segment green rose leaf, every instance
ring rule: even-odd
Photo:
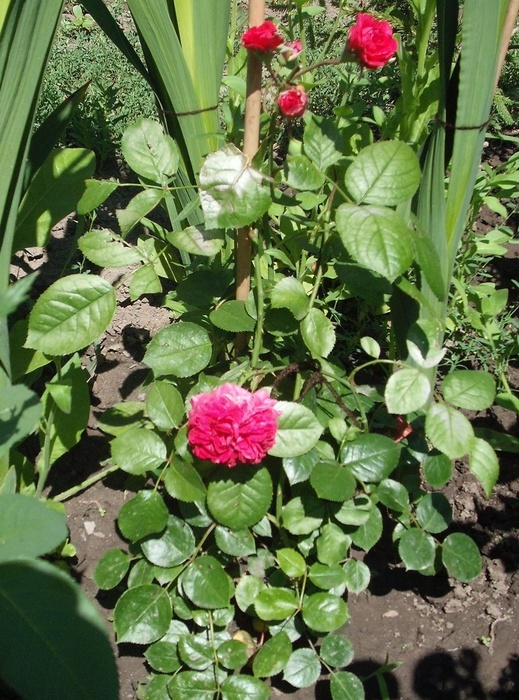
[[[362,435],[352,441],[345,444],[340,454],[340,461],[345,466],[362,482],[378,482],[388,477],[398,464],[401,449],[400,445],[389,438],[379,434],[372,433]]]
[[[435,448],[447,455],[451,460],[462,457],[470,451],[473,445],[474,437],[473,429],[467,418],[457,410],[444,404],[436,403],[431,406],[427,412],[425,426],[427,436]]]
[[[84,348],[99,338],[111,322],[116,306],[115,292],[111,284],[97,275],[83,274],[75,274],[59,279],[48,287],[37,300],[29,316],[29,329],[25,347],[38,350],[46,354],[60,356],[73,353]]]
[[[255,599],[254,604],[255,611],[257,616],[264,621],[279,620],[283,620],[292,616],[297,610],[299,606],[298,599],[292,590],[284,588],[265,588],[259,592]]]
[[[351,544],[351,540],[343,531],[339,526],[333,523],[328,523],[322,526],[319,536],[316,541],[317,556],[319,561],[330,566],[338,563],[346,558],[348,549]]]
[[[339,511],[335,512],[335,517],[341,524],[348,525],[359,526],[365,523],[368,519],[372,509],[373,509],[373,504],[368,496],[362,495],[349,500],[343,504]]]
[[[303,455],[291,458],[286,458],[282,460],[283,468],[290,484],[293,485],[306,481],[309,477],[315,466],[319,460],[319,455],[316,449],[312,449]]]
[[[79,238],[78,243],[78,247],[86,258],[91,262],[100,267],[105,267],[116,268],[134,264],[141,262],[141,256],[137,250],[125,242],[121,237],[109,230],[105,229],[99,230],[91,230]]]
[[[168,693],[170,698],[182,698],[182,700],[213,700],[217,690],[215,678],[213,673],[206,673],[194,671],[186,671],[174,676],[168,684]]]
[[[298,535],[306,535],[310,534],[320,526],[323,520],[325,512],[325,508],[323,502],[312,494],[306,492],[303,497],[298,496],[290,500],[282,509],[282,519],[283,525],[291,534]]]
[[[298,649],[291,654],[285,668],[282,679],[297,688],[305,688],[310,686],[318,680],[321,672],[321,666],[319,658],[314,650],[309,648]]]
[[[125,160],[135,173],[148,180],[161,185],[169,182],[178,169],[180,154],[178,147],[172,138],[164,133],[164,129],[160,123],[148,118],[141,118],[126,128],[121,141],[121,147]]]
[[[274,446],[268,451],[271,456],[287,458],[300,456],[310,451],[314,447],[323,431],[323,428],[311,410],[300,404],[282,401],[277,401],[276,408],[281,414],[278,419],[278,429]]]
[[[168,233],[166,237],[169,242],[180,250],[184,251],[192,255],[197,255],[207,257],[213,257],[218,254],[225,244],[224,234],[220,230],[207,231],[199,226],[190,226],[183,230]]]
[[[316,593],[306,598],[303,606],[302,615],[305,622],[309,628],[317,632],[332,632],[343,626],[349,618],[348,610],[345,602],[337,596],[327,593]]]
[[[232,670],[236,670],[246,665],[249,659],[249,650],[247,644],[237,640],[233,639],[222,642],[217,650],[217,655],[219,663],[226,668]]]
[[[267,700],[270,696],[270,692],[263,682],[256,678],[246,675],[234,675],[226,678],[221,687],[222,700],[243,700],[245,697],[248,700]]]
[[[451,459],[441,452],[434,451],[425,456],[423,463],[424,476],[429,484],[435,488],[440,488],[448,482],[452,475],[452,463]]]
[[[333,349],[336,341],[335,331],[329,318],[319,309],[312,308],[302,321],[300,325],[301,335],[306,346],[314,357],[327,357]]]
[[[232,582],[218,561],[213,556],[199,556],[187,567],[181,576],[182,587],[185,594],[195,605],[203,609],[217,609],[229,606],[230,599],[233,592]]]
[[[462,533],[454,533],[447,536],[442,545],[442,561],[450,576],[464,583],[469,582],[478,576],[482,570],[482,562],[480,553],[478,547],[470,537]]]
[[[244,301],[232,300],[223,303],[216,309],[210,313],[209,318],[211,322],[217,327],[228,332],[253,332],[256,322],[246,311],[246,305]]]
[[[354,655],[354,651],[352,643],[346,637],[330,634],[323,639],[320,650],[320,655],[323,661],[330,666],[337,668],[343,667],[348,665],[353,661]]]
[[[141,539],[151,534],[160,532],[164,530],[168,521],[168,510],[160,493],[150,490],[139,491],[131,500],[125,502],[119,511],[118,520],[118,526],[123,536],[132,542],[136,542]]]
[[[404,532],[399,540],[398,548],[400,556],[407,570],[424,570],[432,566],[434,563],[436,552],[436,546],[433,538],[427,533],[421,530],[413,528]]]
[[[410,200],[418,188],[421,178],[421,174],[418,159],[412,148],[401,141],[381,141],[365,147],[354,160],[346,172],[345,183],[347,188],[357,204],[363,203],[385,206],[395,206]]]
[[[353,559],[349,559],[343,566],[346,576],[346,585],[348,590],[352,593],[357,594],[366,589],[370,583],[371,573],[369,567],[360,560]]]
[[[139,298],[140,296],[160,293],[162,290],[162,285],[158,276],[152,264],[146,264],[136,269],[132,276],[130,284],[130,291],[129,295],[132,302]]]
[[[182,635],[178,642],[178,653],[180,658],[185,665],[194,670],[205,670],[214,663],[214,652],[211,643],[207,640],[198,639],[192,635]]]
[[[184,502],[195,502],[205,499],[206,493],[206,488],[200,475],[194,466],[178,458],[174,458],[174,460],[167,468],[163,477],[166,490],[170,496]]]
[[[42,405],[36,393],[22,384],[14,385],[7,384],[0,393],[0,415],[9,416],[9,420],[0,420],[0,453],[6,451],[32,433],[38,425],[42,411]]]
[[[235,595],[237,604],[241,611],[246,613],[253,604],[257,596],[266,586],[262,579],[251,575],[245,575],[237,582]]]
[[[306,120],[304,135],[304,149],[305,153],[311,160],[316,167],[322,172],[339,161],[342,156],[342,137],[335,123],[331,120],[322,118],[312,114]]]
[[[212,345],[210,337],[205,329],[191,322],[178,322],[159,331],[150,342],[144,357],[143,362],[153,370],[155,376],[173,375],[179,377],[189,377],[199,373],[209,364],[212,354]]]
[[[159,586],[152,584],[146,584],[129,589],[124,592],[117,602],[114,611],[114,625],[118,643],[150,644],[161,638],[167,632],[171,619],[172,611],[170,598],[167,591]]]
[[[299,155],[295,156],[289,156],[285,162],[284,173],[286,184],[293,189],[304,191],[311,191],[320,189],[325,181],[324,175],[320,172],[308,157],[304,155]]]
[[[111,442],[111,453],[114,464],[124,471],[136,475],[140,475],[146,472],[160,467],[166,462],[167,456],[166,446],[159,436],[149,430],[142,428],[138,428],[124,432],[118,436]]]
[[[263,175],[248,164],[247,157],[231,143],[216,152],[208,155],[200,171],[200,198],[207,229],[235,228],[251,224],[262,216],[269,208],[271,201],[269,189],[262,184]]]
[[[151,386],[146,399],[146,412],[150,419],[159,430],[168,431],[174,428],[178,428],[182,421],[185,412],[183,400],[179,392],[170,382],[164,381],[155,381]]]
[[[301,578],[306,573],[306,564],[304,559],[298,551],[288,548],[277,550],[276,555],[280,569],[290,578]]]
[[[316,464],[310,476],[310,483],[320,498],[336,502],[342,502],[347,500],[353,496],[356,490],[357,482],[349,469],[334,462],[323,461]]]
[[[488,372],[468,370],[458,370],[449,373],[442,382],[442,392],[445,400],[459,408],[478,411],[483,410],[491,406],[495,398],[496,392],[496,386],[494,378]]]
[[[48,554],[66,540],[68,533],[65,514],[48,507],[42,502],[31,496],[15,493],[2,493],[0,497],[0,562],[21,557],[35,557]]]
[[[261,678],[274,676],[283,671],[292,652],[292,645],[288,635],[284,632],[279,632],[268,640],[259,650],[256,654],[253,661],[253,670],[254,676]]]
[[[173,673],[180,669],[181,665],[178,654],[177,645],[171,642],[161,640],[151,645],[146,651],[144,655],[151,668],[161,673]],[[149,684],[147,687],[147,695],[148,693]],[[166,698],[168,697],[166,693]]]
[[[116,217],[123,237],[126,238],[139,222],[158,206],[164,196],[164,191],[161,189],[145,189],[133,197],[125,208],[116,210]]]
[[[382,535],[383,524],[382,523],[382,517],[380,511],[377,507],[372,507],[367,518],[364,523],[360,525],[351,535],[353,544],[367,552],[376,544]]]
[[[343,204],[337,209],[336,220],[337,228],[343,244],[353,258],[359,263],[370,270],[381,275],[391,282],[401,275],[410,265],[413,259],[413,237],[403,218],[395,211],[381,207],[371,206],[356,206],[348,204]]]
[[[195,538],[192,530],[190,526],[182,520],[172,515],[169,515],[164,533],[159,536],[149,537],[141,543],[142,550],[147,559],[153,564],[159,567],[167,568],[176,566],[184,563],[195,552]]]
[[[308,312],[310,307],[310,301],[308,296],[302,283],[294,277],[286,277],[275,284],[271,291],[271,304],[272,308],[285,308],[289,309],[297,320],[302,320]]]
[[[493,448],[487,441],[480,438],[475,438],[469,453],[469,469],[476,477],[482,485],[487,497],[491,497],[490,496],[499,476],[499,462],[496,454]]]
[[[314,585],[320,589],[327,590],[344,587],[347,578],[344,569],[340,566],[338,564],[328,565],[316,562],[309,569],[309,578]]]
[[[84,183],[85,189],[77,205],[77,212],[81,217],[94,210],[99,206],[118,188],[120,183],[116,180],[107,180],[87,179]]]
[[[241,530],[257,523],[266,513],[271,503],[273,492],[273,487],[270,475],[266,468],[247,465],[235,467],[231,470],[218,470],[209,485],[207,493],[207,507],[217,522],[234,530]]]
[[[389,413],[398,414],[402,415],[416,411],[423,407],[427,402],[431,394],[431,387],[427,376],[417,368],[404,368],[391,375],[386,385],[385,394],[385,399],[387,407]]]
[[[223,552],[232,556],[239,557],[243,557],[254,553],[256,549],[254,538],[248,529],[238,530],[232,530],[218,525],[215,530],[215,541],[218,548]]]
[[[397,512],[406,512],[410,510],[409,493],[403,484],[397,481],[390,479],[385,479],[380,482],[377,492],[380,502],[387,507]]]
[[[421,527],[426,531],[434,534],[442,532],[452,523],[452,510],[449,502],[443,494],[439,493],[428,493],[423,496],[418,505],[416,511],[416,518]]]
[[[364,700],[365,694],[362,683],[358,677],[354,674],[349,672],[342,671],[332,675],[330,687],[332,696],[332,700]]]
[[[98,588],[104,590],[108,590],[116,587],[122,580],[126,574],[129,568],[131,559],[127,553],[119,549],[112,549],[105,553],[98,562],[93,573],[93,579]]]

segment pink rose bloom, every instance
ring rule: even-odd
[[[379,68],[387,64],[390,59],[396,52],[398,48],[398,43],[394,37],[391,25],[386,21],[380,21],[365,13],[358,13],[355,25],[351,27],[347,43],[347,48],[356,54],[359,61],[364,67],[371,69]]]
[[[281,114],[285,117],[289,119],[300,117],[303,115],[306,109],[308,101],[308,96],[304,89],[300,84],[298,86],[290,88],[280,93],[278,99],[278,107]]]
[[[283,53],[285,60],[290,61],[295,59],[301,54],[302,50],[302,43],[300,39],[285,44],[285,49]]]
[[[264,21],[261,25],[249,28],[241,37],[241,43],[247,50],[256,51],[260,53],[269,53],[279,47],[283,42],[283,38],[278,32],[277,26],[272,21]]]
[[[275,442],[277,430],[277,419],[279,412],[275,410],[276,401],[271,399],[267,391],[262,389],[252,393],[234,384],[226,383],[210,392],[199,394],[191,398],[191,409],[188,416],[188,441],[194,454],[197,458],[232,467],[238,464],[259,464]]]

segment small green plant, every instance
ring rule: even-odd
[[[86,30],[88,31],[93,29],[95,25],[93,18],[89,14],[84,14],[82,6],[75,3],[72,8],[73,19],[67,19],[63,21],[63,29],[68,32],[79,30]]]

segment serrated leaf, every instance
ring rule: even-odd
[[[287,185],[295,190],[312,191],[320,189],[325,181],[324,175],[320,172],[308,157],[304,155],[298,155],[294,156],[289,156],[285,162],[284,171],[285,180]]]
[[[148,536],[141,544],[141,548],[148,561],[157,566],[167,568],[178,566],[188,560],[194,553],[196,546],[194,534],[190,526],[182,520],[169,514],[164,532],[159,536]]]
[[[474,438],[469,454],[469,469],[476,477],[482,485],[486,495],[489,499],[499,476],[499,462],[496,454],[493,448],[487,441],[480,438]]]
[[[129,125],[125,131],[121,140],[121,149],[127,163],[136,173],[144,178],[160,185],[166,184],[177,171],[180,155],[178,147],[170,136],[165,134],[162,125],[158,122],[148,118],[141,118]]]
[[[214,652],[211,643],[207,640],[198,639],[192,635],[182,635],[178,642],[178,653],[183,663],[189,668],[202,671],[206,669],[214,663]]]
[[[302,615],[305,622],[311,629],[317,632],[331,632],[336,630],[343,626],[349,618],[347,606],[345,602],[337,596],[327,593],[316,593],[306,598],[303,606]]]
[[[48,287],[37,300],[29,316],[29,330],[25,347],[39,350],[49,355],[59,356],[73,353],[84,348],[99,338],[109,325],[115,311],[116,301],[114,289],[107,281],[98,276],[87,274],[77,274],[61,278]]]
[[[280,569],[290,578],[301,578],[306,573],[306,564],[304,559],[299,552],[290,548],[284,548],[277,550],[276,555]]]
[[[169,698],[182,698],[182,700],[213,700],[217,689],[214,674],[210,675],[195,671],[186,671],[173,676],[168,686]]]
[[[445,404],[437,403],[431,406],[427,412],[425,424],[426,435],[434,447],[442,452],[451,459],[461,458],[471,450],[474,439],[473,429],[467,418],[457,410]]]
[[[445,400],[459,408],[478,411],[483,410],[491,406],[494,400],[496,392],[496,386],[494,378],[488,372],[469,370],[457,370],[449,373],[444,379],[442,383],[442,392]]]
[[[167,591],[159,586],[152,584],[144,584],[130,589],[124,592],[117,602],[114,611],[114,626],[117,636],[118,643],[149,644],[158,640],[165,634],[170,624],[172,611],[170,598]]]
[[[395,206],[410,200],[420,185],[421,175],[418,159],[412,148],[401,141],[382,141],[370,145],[361,150],[346,172],[345,183],[347,188],[357,204],[363,203],[385,206]]]
[[[309,298],[302,283],[296,277],[285,277],[274,285],[270,294],[272,308],[285,308],[289,309],[297,320],[302,320],[308,312],[310,305]]]
[[[343,566],[346,577],[346,585],[348,590],[352,593],[357,594],[366,589],[370,583],[371,575],[369,567],[361,561],[356,559],[349,559]]]
[[[440,452],[434,451],[425,456],[423,464],[424,474],[428,483],[435,488],[440,488],[448,482],[452,475],[452,461],[448,456]]]
[[[404,368],[392,374],[387,382],[384,395],[388,411],[390,413],[402,415],[416,411],[423,407],[427,402],[431,394],[431,388],[429,380],[425,374],[416,368]]]
[[[266,621],[277,620],[283,620],[292,616],[297,610],[299,606],[298,600],[295,594],[292,590],[285,588],[264,588],[258,594],[255,599],[254,604],[256,615],[261,619]]]
[[[149,188],[140,192],[133,197],[127,205],[125,209],[120,209],[116,210],[116,217],[123,237],[126,238],[136,225],[145,217],[157,207],[164,197],[164,191],[160,189],[153,189]]]
[[[229,332],[251,332],[255,329],[256,321],[246,312],[246,305],[244,301],[234,300],[223,302],[223,304],[209,314],[209,319],[216,327]]]
[[[345,466],[362,482],[378,482],[388,477],[397,466],[401,450],[401,446],[389,438],[379,434],[372,433],[361,435],[352,441],[345,444],[340,454],[340,461]]]
[[[114,463],[121,469],[131,474],[138,475],[162,466],[167,458],[166,446],[159,436],[149,430],[141,428],[137,428],[119,435],[111,442],[111,452]]]
[[[312,308],[301,322],[300,327],[301,335],[306,346],[314,357],[328,357],[335,345],[336,339],[335,331],[332,322],[320,309]]]
[[[156,427],[162,430],[167,431],[179,427],[185,413],[184,406],[184,402],[180,393],[170,382],[164,381],[155,381],[151,386],[146,398],[146,412]]]
[[[403,218],[395,211],[381,207],[371,206],[356,206],[348,204],[343,204],[337,209],[336,218],[337,228],[343,244],[354,259],[368,269],[381,275],[391,282],[401,275],[410,265],[413,259],[413,237]]]
[[[416,517],[419,524],[425,531],[436,534],[444,531],[452,523],[452,510],[449,502],[443,494],[439,493],[429,493],[424,495],[418,504],[416,511]]]
[[[243,557],[254,553],[256,549],[254,538],[248,529],[238,530],[231,530],[218,525],[215,530],[215,542],[218,548],[223,552],[232,556],[239,557]]]
[[[274,676],[283,671],[292,652],[292,645],[288,636],[285,632],[279,632],[263,644],[255,655],[253,662],[253,672],[255,676],[261,678]]]
[[[343,667],[348,665],[353,661],[354,655],[354,651],[352,643],[345,637],[337,635],[329,634],[323,640],[320,649],[320,655],[323,661],[330,666],[337,668]]]
[[[178,670],[181,666],[177,650],[177,645],[171,642],[159,640],[151,645],[146,651],[144,655],[151,668],[161,673],[172,673]],[[150,688],[148,684],[147,689]],[[166,697],[168,697],[166,692]]]
[[[178,322],[159,331],[149,343],[143,362],[151,368],[156,376],[174,375],[182,378],[192,376],[199,373],[209,364],[212,354],[212,345],[209,335],[205,329],[191,322]]]
[[[203,228],[199,226],[191,226],[181,231],[177,231],[167,234],[166,239],[173,245],[179,249],[193,255],[197,255],[207,257],[215,257],[225,244],[225,238],[223,233],[218,230],[207,231]]]
[[[0,428],[0,453],[6,451],[32,433],[38,425],[42,411],[42,405],[36,393],[22,384],[12,385],[7,384],[0,393]]]
[[[111,549],[103,555],[96,565],[93,574],[94,583],[102,590],[108,590],[116,587],[122,580],[128,571],[130,564],[130,556],[125,552],[119,549]]]
[[[164,485],[169,495],[183,502],[195,502],[204,499],[206,494],[206,488],[202,479],[199,473],[194,466],[178,458],[174,458],[164,474]]]
[[[245,465],[236,467],[229,471],[220,470],[216,472],[208,487],[207,498],[207,507],[217,522],[234,530],[239,530],[257,524],[266,513],[271,503],[273,492],[272,480],[269,471],[263,467]]]
[[[290,402],[278,401],[275,408],[281,413],[278,419],[278,429],[274,446],[269,451],[270,455],[287,458],[300,456],[309,451],[317,442],[323,430],[321,425],[311,410],[300,404]]]
[[[243,700],[244,697],[248,700],[267,700],[270,695],[269,689],[259,679],[246,675],[234,675],[226,678],[221,686],[222,700]]]
[[[377,492],[378,497],[381,503],[392,510],[399,512],[404,512],[408,511],[410,507],[409,500],[409,494],[405,486],[398,481],[390,479],[385,479],[380,482]]]
[[[298,649],[292,653],[286,665],[283,675],[283,680],[289,683],[296,688],[304,688],[308,687],[317,681],[321,672],[321,665],[318,657],[314,649],[305,648]]]
[[[306,492],[303,497],[297,496],[286,503],[282,509],[282,520],[284,528],[294,535],[306,535],[310,534],[319,528],[323,520],[325,510],[323,502],[314,495]]]
[[[414,528],[404,532],[399,540],[398,546],[399,554],[407,570],[424,570],[433,565],[435,560],[436,546],[433,538],[427,532]]]
[[[200,199],[207,229],[224,228],[235,228],[251,224],[263,215],[269,208],[271,201],[269,189],[263,185],[263,175],[248,164],[247,157],[232,144],[228,144],[218,151],[207,156],[200,171]]]
[[[361,680],[354,674],[346,671],[342,671],[332,675],[330,687],[332,695],[332,700],[365,700],[365,693]]]
[[[228,607],[233,590],[232,582],[218,561],[213,556],[199,556],[186,568],[181,577],[182,587],[185,594],[195,605],[203,609],[216,609]]]
[[[151,534],[163,531],[167,525],[168,519],[168,510],[161,495],[157,492],[149,489],[148,490],[140,491],[131,499],[125,502],[121,508],[117,520],[119,529],[124,537],[132,542],[136,542],[141,539]]]
[[[343,531],[339,526],[334,523],[328,523],[322,526],[319,536],[316,541],[317,556],[319,561],[330,566],[336,564],[345,559],[348,549],[351,544],[351,540]]]
[[[266,586],[263,580],[253,575],[244,575],[239,580],[235,590],[236,603],[242,612],[246,612],[253,605],[254,601],[261,590],[263,590]]]
[[[353,544],[367,552],[378,542],[382,535],[383,526],[381,512],[375,505],[369,512],[368,517],[351,535]]]
[[[237,639],[230,640],[227,640],[218,646],[217,653],[219,663],[226,668],[232,670],[236,670],[241,668],[246,665],[249,659],[249,648],[246,643]]]
[[[87,179],[85,182],[85,189],[77,205],[77,213],[82,216],[94,210],[108,198],[110,194],[116,190],[120,183],[115,180],[107,180]]]
[[[131,278],[129,295],[132,302],[144,295],[156,294],[162,292],[162,285],[158,276],[152,264],[144,264],[136,269],[133,273]]]
[[[346,574],[342,567],[337,564],[328,565],[316,562],[309,567],[309,579],[316,587],[325,590],[336,589],[344,586],[346,582]]]
[[[332,165],[339,161],[342,156],[342,140],[341,135],[335,123],[329,119],[324,119],[312,114],[306,120],[304,136],[304,151],[318,169],[322,172]]]
[[[88,232],[79,238],[78,243],[78,247],[86,258],[91,262],[101,267],[109,268],[116,268],[139,263],[141,260],[141,256],[135,248],[127,244],[117,235],[107,229],[97,229]]]
[[[357,483],[353,475],[349,469],[335,462],[322,461],[316,464],[310,476],[310,483],[320,498],[336,502],[342,502],[347,500],[353,496],[357,487]]]
[[[480,553],[478,547],[470,537],[462,533],[454,533],[447,536],[442,545],[442,561],[450,576],[464,583],[470,582],[480,574],[482,569],[482,562]]]

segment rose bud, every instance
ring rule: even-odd
[[[278,107],[281,114],[286,118],[291,119],[301,117],[304,113],[306,109],[308,101],[308,96],[304,89],[300,84],[299,86],[292,87],[280,93],[278,97]]]

